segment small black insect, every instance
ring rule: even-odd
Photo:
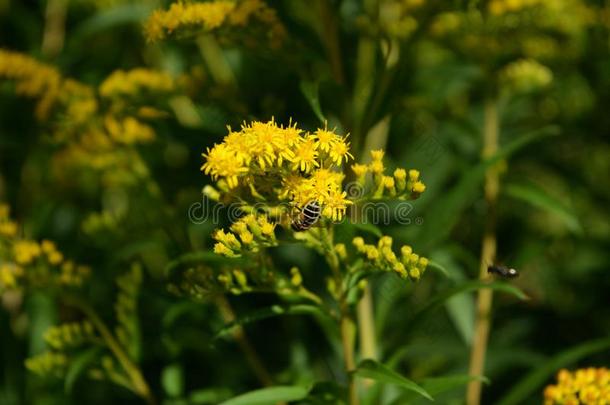
[[[499,265],[489,265],[487,271],[488,269],[488,273],[496,275],[501,277],[510,279],[515,278],[519,276],[519,272],[516,269],[503,266]]]
[[[298,232],[307,230],[311,228],[319,219],[321,215],[321,207],[316,201],[312,201],[304,205],[297,217],[293,219],[291,226],[293,230]]]

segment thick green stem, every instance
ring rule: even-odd
[[[340,314],[339,323],[345,370],[348,376],[348,385],[349,405],[358,405],[359,401],[357,388],[352,372],[355,368],[355,359],[354,352],[356,332],[356,327],[348,305],[346,301],[347,297],[346,291],[343,291],[343,283],[339,257],[334,249],[333,234],[323,227],[323,242],[325,250],[325,257],[334,275],[337,287],[340,288],[337,295],[340,299],[339,305],[340,307]]]
[[[496,220],[496,207],[499,188],[499,175],[497,166],[492,166],[487,169],[484,190],[487,207],[487,213],[481,253],[479,279],[484,280],[488,278],[487,266],[494,262],[496,254],[496,238],[495,234]],[[481,289],[478,294],[475,330],[471,352],[469,374],[473,376],[483,375],[485,358],[490,328],[490,316],[492,304],[493,294],[491,289]],[[484,128],[483,133],[483,158],[485,159],[495,155],[498,149],[499,127],[497,103],[496,98],[489,98],[485,104]],[[468,386],[466,400],[468,405],[480,405],[482,385],[480,380],[473,380]]]

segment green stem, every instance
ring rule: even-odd
[[[480,280],[488,279],[487,266],[495,261],[497,243],[495,234],[497,197],[499,190],[499,175],[497,166],[492,166],[487,169],[484,188],[487,205],[487,212],[484,235],[482,241],[482,248],[480,262]],[[478,295],[475,328],[470,360],[469,375],[483,375],[485,358],[490,329],[490,321],[493,293],[491,289],[480,289]],[[498,149],[499,127],[497,101],[494,97],[490,97],[485,104],[483,140],[483,158],[488,158],[496,154]],[[466,401],[468,405],[480,405],[482,384],[479,379],[468,384]]]
[[[323,228],[323,236],[322,240],[325,248],[325,256],[335,278],[337,287],[341,290],[337,293],[340,298],[339,307],[340,305],[340,315],[339,322],[345,370],[348,376],[348,385],[349,405],[358,405],[359,403],[357,388],[352,372],[355,368],[355,362],[354,351],[356,330],[355,323],[346,300],[347,298],[343,285],[339,258],[334,248],[333,235],[328,229]]]

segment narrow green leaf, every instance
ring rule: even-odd
[[[180,364],[171,364],[163,369],[161,379],[162,386],[166,394],[170,397],[175,398],[179,397],[183,394],[184,384],[184,377],[182,367]]]
[[[101,347],[95,347],[87,350],[83,352],[77,356],[71,361],[68,369],[66,375],[64,383],[64,389],[67,394],[71,393],[75,383],[82,374],[96,359],[101,351]]]
[[[308,394],[309,389],[299,386],[276,386],[252,391],[238,396],[223,402],[219,405],[275,405],[279,402],[288,401],[295,401],[304,399]]]
[[[353,226],[357,229],[371,234],[380,238],[384,235],[383,234],[379,227],[375,226],[374,224],[368,223],[352,223]]]
[[[541,209],[551,212],[557,216],[566,226],[571,231],[578,234],[582,233],[582,228],[576,215],[565,206],[562,202],[546,193],[543,189],[532,183],[527,183],[519,184],[513,183],[503,187],[504,192],[510,197],[521,200]]]
[[[233,395],[230,389],[224,388],[209,388],[205,389],[202,389],[191,392],[189,396],[189,403],[193,405],[213,404],[217,404],[227,399]]]
[[[312,315],[321,318],[327,318],[330,316],[327,314],[318,307],[313,305],[302,304],[289,306],[277,305],[257,310],[249,314],[240,317],[236,320],[226,325],[217,332],[215,339],[225,336],[234,330],[234,328],[247,324],[282,315]]]
[[[428,266],[428,268],[436,271],[442,274],[448,278],[451,278],[451,276],[447,269],[438,263],[434,261],[429,261],[427,268]]]
[[[432,396],[437,396],[446,392],[453,390],[469,383],[470,381],[477,380],[484,382],[485,384],[489,384],[489,380],[483,376],[455,375],[450,376],[438,377],[424,379],[420,385]],[[405,403],[409,403],[414,396],[411,392],[407,392],[397,398],[392,403],[392,405],[400,405]]]
[[[457,375],[453,375],[451,376],[437,377],[424,379],[421,384],[431,395],[437,395],[451,390],[467,384],[471,381],[478,380],[486,384],[490,383],[489,379],[483,376]]]
[[[434,400],[431,395],[423,388],[414,382],[395,372],[386,366],[371,359],[366,359],[360,362],[353,374],[358,377],[372,379],[379,382],[396,385],[408,390],[415,392],[424,397],[432,401]]]
[[[494,156],[478,164],[464,174],[457,185],[446,193],[443,198],[433,203],[427,210],[426,223],[419,238],[420,245],[429,245],[436,241],[444,239],[449,234],[460,217],[463,210],[480,196],[479,190],[485,175],[487,168],[510,156],[526,146],[545,137],[558,134],[558,128],[554,126],[548,126],[519,137],[504,147]]]
[[[493,290],[504,292],[513,295],[522,300],[529,299],[519,288],[504,282],[495,282],[475,281],[477,280],[463,283],[438,294],[431,300],[411,318],[410,325],[416,324],[432,311],[440,306],[450,298],[456,295],[485,288],[489,288]]]
[[[139,24],[152,12],[153,8],[151,5],[143,4],[131,4],[127,5],[122,5],[99,12],[92,17],[85,20],[78,26],[74,30],[72,36],[80,41],[84,41],[87,37],[98,32],[111,29],[119,25],[134,24]]]
[[[303,80],[300,83],[300,87],[301,91],[310,105],[315,114],[320,121],[320,122],[325,123],[327,120],[323,113],[320,105],[319,96],[319,83],[317,82]]]
[[[610,349],[610,338],[604,338],[586,342],[563,351],[548,360],[545,364],[538,366],[513,386],[497,405],[514,405],[523,403],[527,399],[537,395],[541,395],[542,385],[554,374],[560,369],[568,366],[590,355],[606,350]]]

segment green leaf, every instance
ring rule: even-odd
[[[513,183],[503,187],[504,192],[510,197],[524,201],[536,207],[553,213],[563,222],[570,231],[578,234],[582,234],[582,228],[578,219],[574,212],[571,211],[559,200],[546,193],[542,188],[532,183],[527,183],[519,184]]]
[[[295,401],[304,399],[308,394],[309,390],[307,388],[299,386],[275,386],[256,390],[243,394],[223,402],[219,405],[275,405],[279,402],[288,401]]]
[[[319,83],[317,82],[302,80],[300,83],[300,87],[301,91],[310,105],[315,114],[320,121],[320,122],[325,123],[327,120],[323,113],[320,105],[319,96]]]
[[[95,347],[87,350],[81,353],[72,360],[66,373],[64,384],[64,389],[67,395],[71,393],[75,383],[84,371],[96,360],[100,353],[102,349],[99,347]]]
[[[421,384],[431,395],[437,395],[451,390],[467,384],[471,381],[478,380],[486,384],[490,383],[489,379],[483,376],[455,375],[450,376],[429,378],[423,380]]]
[[[152,12],[153,8],[151,5],[141,4],[130,4],[128,5],[123,5],[99,12],[92,17],[84,21],[78,26],[74,30],[72,37],[76,38],[80,41],[84,40],[89,36],[98,32],[111,29],[119,25],[138,24],[142,21]]]
[[[548,126],[519,137],[505,146],[494,156],[478,164],[466,172],[461,178],[458,184],[430,206],[427,210],[426,222],[418,241],[422,245],[428,245],[440,240],[444,240],[451,231],[461,216],[461,212],[474,202],[480,195],[480,187],[483,181],[487,169],[500,161],[509,157],[517,151],[534,142],[549,136],[558,134],[558,128],[554,126]]]
[[[414,382],[395,372],[386,366],[371,359],[366,359],[360,362],[353,374],[358,377],[372,379],[379,382],[396,385],[408,390],[415,392],[424,397],[432,401],[434,400],[431,395],[423,388]]]
[[[554,374],[560,369],[568,366],[590,355],[606,350],[610,348],[610,338],[604,338],[590,341],[570,348],[561,352],[550,359],[542,365],[538,366],[513,386],[497,405],[511,405],[520,404],[533,395],[541,390],[542,385]]]
[[[431,312],[443,304],[450,298],[459,294],[486,288],[503,292],[513,295],[522,300],[529,299],[519,288],[504,282],[494,282],[476,281],[476,280],[463,283],[438,294],[431,300],[411,318],[410,325],[411,327],[427,316]]]
[[[206,388],[194,391],[190,393],[189,398],[189,404],[195,405],[212,404],[217,404],[226,400],[233,395],[230,389],[226,388]]]
[[[162,385],[165,392],[168,396],[174,398],[179,397],[183,394],[184,384],[184,377],[182,367],[180,364],[171,364],[163,369],[162,373],[161,378]]]
[[[206,389],[202,389],[191,392],[189,396],[189,403],[194,405],[213,404],[217,404],[224,400],[225,400],[232,396],[231,390],[224,388],[208,388]]]
[[[451,276],[448,270],[444,267],[438,263],[434,261],[429,261],[427,268],[430,269],[434,270],[440,273],[446,277],[451,279]]]
[[[450,376],[423,379],[421,385],[431,396],[437,396],[446,392],[453,390],[469,383],[470,381],[477,380],[484,382],[485,384],[489,384],[489,379],[483,376],[455,375]],[[403,404],[413,397],[413,394],[409,393],[405,393],[391,403],[394,405],[398,405]]]
[[[352,223],[353,226],[357,229],[361,231],[369,233],[380,238],[384,235],[383,234],[379,227],[371,223]]]
[[[289,306],[277,305],[257,310],[249,314],[240,317],[236,320],[227,324],[216,333],[215,339],[225,336],[233,331],[233,329],[239,326],[282,315],[312,315],[321,318],[327,318],[331,317],[318,307],[313,305],[302,304]]]

